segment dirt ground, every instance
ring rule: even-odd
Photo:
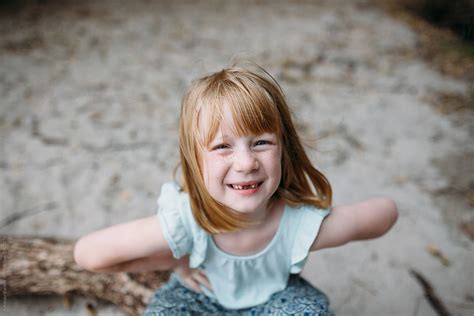
[[[472,112],[472,81],[446,75],[415,53],[420,44],[420,33],[366,1],[290,1],[284,2],[156,1],[37,1],[37,5],[14,2],[0,11],[0,154],[0,234],[47,236],[75,239],[93,230],[155,213],[157,197],[161,184],[172,179],[172,171],[178,160],[177,123],[181,95],[193,78],[228,66],[234,59],[247,59],[263,65],[281,84],[307,141],[317,149],[309,151],[314,162],[334,186],[334,206],[375,196],[388,196],[396,201],[400,214],[397,225],[382,238],[312,253],[303,275],[330,297],[332,307],[337,315],[435,315],[410,271],[414,268],[427,278],[453,315],[474,315],[474,141],[474,122]],[[99,315],[121,315],[114,306],[77,297],[71,309],[65,308],[62,298],[49,297],[17,299],[4,294],[3,311],[6,315],[87,315],[86,303],[93,303]]]

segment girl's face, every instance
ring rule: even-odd
[[[208,146],[204,148],[201,157],[203,177],[206,187],[213,198],[227,207],[237,212],[247,214],[252,219],[259,220],[265,217],[268,202],[279,186],[281,178],[281,146],[276,134],[272,133],[265,133],[261,135],[249,135],[239,136],[235,134],[222,122],[215,136]]]

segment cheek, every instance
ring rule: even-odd
[[[226,158],[210,154],[203,157],[203,178],[206,185],[209,189],[213,186],[218,182],[222,181],[226,174],[227,166]]]
[[[279,152],[274,152],[269,158],[268,156],[268,160],[270,163],[269,165],[271,169],[275,174],[276,175],[280,176],[281,174],[281,153]]]

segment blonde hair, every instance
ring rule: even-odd
[[[206,188],[203,177],[200,159],[201,151],[211,142],[223,120],[223,108],[225,103],[232,115],[234,132],[239,136],[251,134],[258,135],[268,132],[276,133],[282,148],[282,175],[280,184],[272,199],[282,198],[289,205],[296,207],[307,204],[326,209],[331,205],[332,193],[330,184],[326,177],[314,167],[307,156],[294,126],[282,89],[273,77],[258,64],[255,71],[235,66],[195,80],[185,94],[182,101],[179,130],[182,189],[189,194],[193,215],[200,226],[210,234],[235,231],[258,223],[247,220],[244,215],[229,211],[225,206],[213,199]],[[205,134],[199,127],[201,115],[206,115],[208,119]]]

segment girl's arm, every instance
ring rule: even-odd
[[[317,237],[313,243],[310,250],[313,251],[320,249],[339,246],[355,240],[362,240],[375,238],[381,236],[389,230],[397,220],[398,214],[397,208],[395,204],[392,200],[385,198],[374,198],[362,202],[350,205],[334,207],[330,214],[324,219]]]
[[[98,272],[138,271],[151,270],[168,269],[174,266],[175,262],[168,244],[163,235],[158,216],[152,216],[113,226],[91,233],[79,239],[75,245],[74,250],[74,258],[77,264],[89,271]]]
[[[181,259],[176,259],[170,254],[169,256],[157,255],[135,259],[119,263],[115,265],[102,268],[94,269],[87,269],[93,272],[102,272],[106,273],[121,272],[138,272],[155,271],[159,270],[162,271],[175,269],[181,265]]]

